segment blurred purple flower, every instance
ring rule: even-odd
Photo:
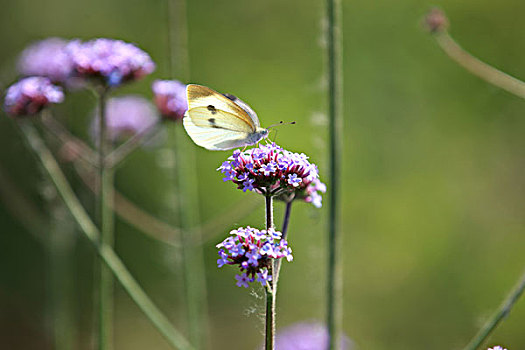
[[[188,108],[186,92],[186,85],[176,80],[157,80],[152,84],[152,88],[154,95],[155,104],[163,116],[168,119],[175,120],[182,120],[185,112]]]
[[[73,67],[71,59],[64,49],[68,45],[68,41],[60,38],[49,38],[34,43],[27,47],[20,55],[17,66],[20,73],[26,76],[41,76],[49,78],[53,83],[65,83],[72,73]]]
[[[317,166],[309,162],[306,155],[287,151],[273,143],[269,145],[260,144],[255,148],[242,152],[236,149],[231,156],[217,169],[225,175],[224,181],[231,181],[244,191],[254,191],[258,193],[269,194],[286,201],[290,201],[294,199],[301,199],[312,204],[317,207],[321,207],[322,198],[320,194],[326,192],[326,186],[320,181]]]
[[[155,65],[148,54],[134,45],[123,41],[103,38],[100,38],[85,42],[78,40],[74,40],[69,43],[65,49],[72,61],[75,75],[82,78],[97,80],[108,86],[117,86],[125,82],[139,79],[153,72],[155,68]]]
[[[275,342],[275,350],[316,350],[327,349],[328,343],[328,333],[324,325],[316,322],[307,322],[303,323],[297,323],[277,332]],[[343,335],[342,336],[340,350],[348,350],[352,348],[351,342],[349,338]]]
[[[29,115],[34,115],[51,103],[61,103],[65,97],[62,90],[60,87],[53,85],[49,79],[44,77],[29,77],[23,79],[12,85],[7,90],[7,91],[4,103],[4,108],[7,113],[12,116]]]
[[[116,141],[120,139],[144,132],[153,127],[159,121],[154,106],[147,100],[139,96],[128,95],[130,96],[117,97],[108,99],[106,106],[106,123],[108,131],[108,136],[112,141]],[[93,140],[97,145],[99,124],[98,119],[98,111],[96,111],[92,120],[91,129],[91,135]]]
[[[249,283],[256,281],[265,286],[267,282],[272,280],[272,275],[269,274],[268,268],[274,259],[285,258],[289,261],[293,260],[292,252],[285,240],[281,239],[281,233],[271,229],[267,231],[248,227],[244,228],[239,228],[230,232],[231,236],[228,237],[216,247],[220,249],[218,253],[220,258],[217,261],[218,267],[225,265],[239,265],[242,274],[236,275],[237,282],[237,286],[247,288]]]
[[[493,348],[486,349],[489,350],[507,350],[507,349],[500,346],[496,346]]]

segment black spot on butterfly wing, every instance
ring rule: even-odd
[[[216,122],[216,119],[214,118],[209,118],[208,121],[210,124],[212,128],[222,129],[222,127],[218,126]]]
[[[217,112],[217,108],[216,110],[215,106],[211,105],[208,105],[207,108],[214,116]]]

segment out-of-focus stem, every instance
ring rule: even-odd
[[[434,35],[439,45],[449,57],[464,68],[471,73],[488,82],[519,97],[525,98],[525,82],[522,81],[483,62],[466,51],[458,44],[453,39],[446,30],[434,33]]]
[[[202,247],[193,244],[193,240],[200,240],[201,231],[194,226],[198,221],[198,195],[196,179],[196,167],[192,145],[188,145],[183,138],[185,136],[180,124],[172,124],[170,130],[170,137],[174,151],[175,161],[176,198],[177,202],[176,211],[179,220],[182,261],[182,265],[190,340],[198,350],[206,346],[207,330],[207,301],[204,262]]]
[[[74,227],[70,216],[66,215],[67,212],[63,202],[58,199],[53,198],[47,202],[50,208],[51,226],[47,235],[49,240],[48,250],[49,254],[49,271],[50,291],[52,311],[51,313],[53,321],[53,341],[55,350],[68,350],[74,348],[75,329],[74,316],[74,308],[72,304],[72,295],[74,295],[72,280],[74,276],[74,265],[70,263],[73,256],[72,252],[74,241]]]
[[[48,131],[59,140],[64,146],[68,146],[73,148],[73,152],[81,158],[92,166],[96,166],[97,158],[98,158],[96,154],[88,145],[78,138],[73,135],[58,121],[53,117],[50,110],[44,109],[41,114],[42,116],[41,120],[44,127]]]
[[[340,186],[341,142],[343,105],[342,94],[343,77],[342,66],[342,12],[340,0],[327,0],[327,41],[328,95],[329,139],[329,160],[330,164],[328,208],[328,262],[327,285],[327,326],[329,334],[329,350],[339,349],[339,344],[342,325],[342,272],[340,218]]]
[[[130,273],[111,247],[106,244],[100,242],[100,235],[99,231],[78,200],[53,156],[31,124],[22,122],[19,126],[25,137],[26,141],[40,161],[56,188],[73,217],[85,235],[95,248],[98,254],[115,276],[132,299],[148,318],[159,332],[163,335],[170,345],[177,349],[194,349],[187,340],[173,327],[169,321],[154,304]]]
[[[183,275],[187,309],[187,314],[190,340],[197,349],[207,348],[208,328],[206,283],[203,253],[201,246],[193,246],[192,241],[201,240],[201,230],[196,225],[199,221],[198,188],[194,147],[187,144],[188,140],[180,123],[172,125],[171,137],[174,145],[175,165],[177,207],[176,207],[181,233]],[[173,79],[177,76],[179,80],[187,81],[190,76],[190,67],[188,47],[187,10],[186,0],[167,0],[167,20],[169,59],[169,76]]]
[[[98,137],[99,145],[99,178],[100,182],[99,189],[100,231],[100,244],[108,245],[113,248],[114,244],[114,218],[112,209],[113,197],[113,188],[114,174],[112,169],[106,165],[106,157],[111,151],[112,144],[108,136],[106,117],[106,104],[107,90],[99,92],[99,133]],[[114,294],[113,278],[110,271],[106,266],[100,265],[99,294],[99,338],[98,346],[99,350],[113,350]]]
[[[524,272],[515,286],[491,318],[487,322],[471,341],[463,350],[476,350],[488,337],[495,329],[499,324],[510,312],[514,305],[525,290],[525,272]]]
[[[143,131],[134,135],[130,138],[124,143],[110,153],[106,158],[106,167],[113,168],[120,164],[121,162],[141,145],[145,142],[150,139],[159,132],[161,128],[159,124],[155,124]]]
[[[275,308],[276,302],[277,280],[275,279],[267,284],[266,293],[266,312],[265,335],[265,350],[274,350],[275,328]],[[273,214],[273,197],[268,194],[265,196],[266,230],[268,230],[274,227]],[[268,268],[268,274],[273,276],[274,270],[273,261]]]

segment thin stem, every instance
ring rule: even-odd
[[[291,211],[293,200],[289,200],[291,201],[286,202],[284,218],[283,219],[283,226],[281,231],[282,235],[282,239],[285,240],[287,237],[289,223]],[[275,272],[273,278],[275,282],[276,286],[278,283],[280,275],[280,271],[282,263],[282,258],[279,258],[275,263]]]
[[[266,289],[266,313],[265,336],[265,350],[274,350],[275,330],[275,310],[276,300],[277,282],[275,279],[273,282],[269,282]],[[269,195],[265,195],[266,231],[274,227],[273,210],[273,197]],[[273,260],[268,269],[269,275],[273,275]]]
[[[111,151],[111,141],[108,136],[106,117],[106,101],[107,91],[101,91],[99,94],[99,154],[99,177],[100,181],[99,190],[100,228],[100,243],[112,247],[114,246],[114,217],[111,209],[113,201],[113,188],[114,174],[112,169],[106,165],[106,157]],[[113,349],[113,345],[114,295],[113,277],[107,267],[100,265],[99,288],[99,333],[98,346],[99,350]]]
[[[514,305],[520,297],[525,289],[525,271],[520,278],[515,286],[494,314],[464,349],[465,350],[476,350],[488,337],[496,328],[499,324],[510,312]]]
[[[167,0],[167,20],[168,40],[169,76],[174,79],[176,75],[180,80],[187,81],[190,77],[190,68],[188,43],[187,5],[186,0]]]
[[[97,156],[93,150],[85,143],[80,139],[71,134],[64,126],[53,117],[50,110],[44,109],[42,112],[42,116],[41,121],[46,130],[59,140],[64,146],[73,148],[71,150],[82,159],[92,166],[96,166]]]
[[[55,350],[68,350],[74,348],[75,329],[74,314],[74,309],[71,296],[75,295],[72,282],[75,275],[74,266],[70,263],[73,256],[73,246],[75,236],[71,233],[75,231],[71,217],[67,215],[67,210],[61,200],[55,197],[48,199],[47,206],[50,210],[51,224],[47,235],[49,242],[48,248],[49,256],[49,275],[53,325],[53,341]]]
[[[340,209],[340,169],[341,159],[340,152],[341,146],[342,116],[343,112],[342,105],[342,83],[343,78],[342,69],[342,21],[341,16],[342,12],[340,0],[327,0],[327,18],[328,28],[327,32],[328,80],[328,99],[329,133],[330,191],[328,205],[329,216],[328,221],[328,268],[327,291],[327,324],[329,335],[329,350],[339,349],[338,344],[342,326],[342,264],[340,251],[341,245],[341,235],[339,231]]]
[[[181,232],[183,273],[190,341],[199,349],[207,347],[208,329],[206,284],[203,251],[201,246],[193,246],[192,241],[201,240],[201,232],[199,228],[194,228],[199,221],[198,188],[194,147],[187,144],[188,140],[180,124],[174,124],[171,136],[174,141],[175,166],[177,207],[176,208]],[[169,57],[169,75],[173,80],[176,75],[179,80],[187,81],[190,77],[190,67],[188,45],[187,12],[187,5],[185,0],[167,0],[167,21]]]
[[[266,325],[265,350],[274,350],[275,326],[275,307],[276,303],[275,294],[270,288],[266,288]]]
[[[184,278],[185,299],[187,308],[187,319],[189,327],[190,340],[198,350],[206,346],[207,328],[207,303],[204,261],[202,247],[193,245],[193,240],[200,240],[201,232],[195,225],[199,220],[197,199],[198,195],[196,179],[196,168],[193,149],[192,145],[188,145],[185,139],[184,131],[179,124],[172,124],[170,129],[171,133],[170,137],[173,144],[175,163],[174,169],[175,173],[176,193],[177,204],[176,209],[180,230],[183,278]]]
[[[47,173],[50,177],[65,204],[82,231],[92,244],[103,261],[113,273],[122,286],[132,299],[148,318],[159,332],[163,335],[170,345],[177,349],[194,349],[187,340],[173,327],[169,321],[154,304],[130,273],[111,247],[99,241],[100,234],[97,228],[78,200],[53,156],[40,137],[33,126],[28,123],[20,123],[19,126],[24,135],[27,142],[40,161]]]
[[[458,44],[454,40],[446,30],[435,34],[435,38],[439,45],[449,57],[464,68],[471,73],[488,82],[521,98],[525,98],[525,82],[522,81],[487,64],[483,62],[466,51]]]
[[[283,225],[281,233],[282,233],[282,239],[286,239],[287,237],[288,230],[290,218],[291,211],[293,200],[286,202],[285,208],[285,212],[283,220]]]

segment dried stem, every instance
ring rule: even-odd
[[[329,217],[328,222],[328,267],[327,290],[327,324],[329,335],[329,350],[339,349],[338,343],[340,339],[342,324],[342,264],[340,251],[341,247],[340,218],[340,170],[341,158],[340,151],[342,141],[341,137],[343,108],[342,89],[343,82],[342,61],[342,13],[340,0],[327,0],[327,19],[328,27],[327,31],[328,97],[329,137],[330,186],[328,202]]]
[[[514,305],[517,301],[525,289],[525,271],[520,278],[516,285],[503,302],[491,318],[487,322],[471,341],[463,350],[476,350],[489,336],[496,328],[499,324],[510,312]]]
[[[468,71],[491,84],[496,86],[521,98],[525,98],[525,84],[524,82],[489,65],[483,62],[466,51],[458,44],[454,40],[445,29],[444,31],[435,32],[435,38],[439,45],[449,57]]]
[[[23,121],[19,126],[28,144],[40,161],[56,188],[73,217],[85,235],[95,248],[102,260],[113,273],[124,289],[162,335],[163,335],[170,345],[177,349],[194,349],[187,340],[173,327],[169,321],[154,304],[130,273],[111,247],[106,244],[100,242],[100,235],[99,231],[78,200],[53,156],[42,140],[33,126]]]

